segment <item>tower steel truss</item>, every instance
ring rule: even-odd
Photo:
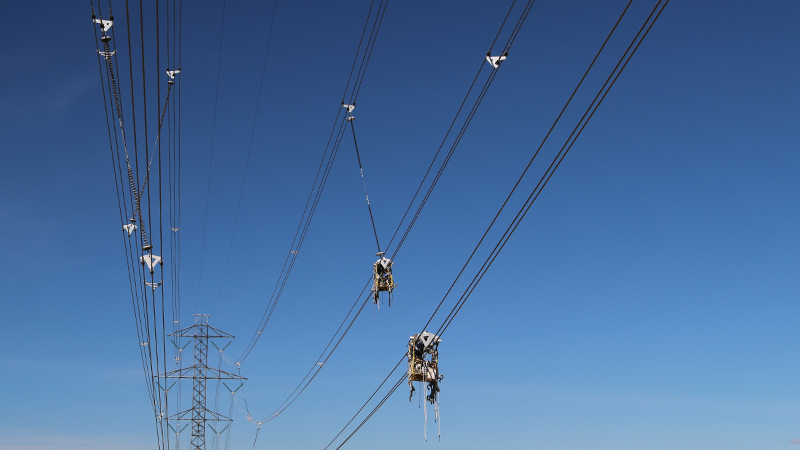
[[[209,339],[234,339],[232,335],[210,326],[208,320],[209,316],[196,314],[194,325],[170,334],[173,337],[184,337],[193,339],[193,366],[179,369],[160,375],[161,378],[192,379],[193,400],[191,408],[177,413],[169,417],[170,420],[190,420],[192,425],[191,450],[205,450],[205,438],[206,422],[231,422],[232,419],[206,408],[207,380],[234,380],[243,381],[247,378],[208,366],[207,362]]]

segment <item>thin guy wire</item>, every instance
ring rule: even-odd
[[[220,41],[218,59],[218,67],[216,84],[212,126],[212,135],[210,156],[207,187],[207,194],[204,218],[203,236],[202,241],[200,263],[200,269],[198,277],[198,283],[196,299],[194,310],[196,314],[199,301],[200,289],[202,278],[205,245],[211,186],[211,179],[213,163],[213,158],[215,138],[218,97],[221,68],[221,61],[223,49],[224,25],[226,0],[223,0],[223,6],[221,24]]]
[[[269,51],[276,8],[277,0],[273,0],[273,9],[270,23],[268,36],[260,83],[259,88],[251,133],[242,180],[234,223],[233,229],[230,240],[229,247],[218,294],[216,301],[212,310],[213,315],[219,302],[224,284],[230,259],[240,211],[246,178],[252,147],[254,135],[259,108]]]

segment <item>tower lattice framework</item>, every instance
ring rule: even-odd
[[[191,408],[177,413],[169,417],[170,420],[191,420],[191,450],[205,450],[205,435],[207,422],[229,422],[233,420],[206,407],[207,380],[234,380],[243,381],[247,378],[208,366],[207,362],[209,339],[233,339],[234,336],[209,325],[209,315],[195,314],[195,324],[169,335],[173,337],[184,337],[193,339],[193,366],[165,373],[160,377],[178,379],[192,379],[192,390],[193,396]]]

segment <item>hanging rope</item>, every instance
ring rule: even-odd
[[[382,252],[381,251],[381,247],[379,242],[377,230],[375,224],[373,215],[367,191],[367,189],[363,172],[363,169],[358,148],[356,136],[354,128],[354,119],[356,118],[349,114],[347,119],[350,124],[354,140],[354,144],[358,162],[363,185],[367,204],[369,212],[371,222],[376,242],[378,249],[378,253]]]

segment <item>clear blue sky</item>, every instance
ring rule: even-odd
[[[423,442],[423,413],[401,388],[346,448],[458,448],[770,450],[800,448],[800,403],[799,316],[800,122],[798,75],[800,2],[672,1],[500,257],[457,318],[441,345],[442,441]],[[104,120],[88,2],[4,3],[0,29],[0,268],[2,317],[0,359],[0,450],[155,448],[153,424],[139,360]],[[323,448],[383,378],[439,301],[622,9],[626,1],[538,0],[472,124],[395,265],[395,307],[362,315],[322,373],[290,410],[262,429],[256,448]],[[278,2],[270,59],[231,264],[211,323],[237,336],[230,353],[238,354],[254,330],[278,273],[326,141],[369,2]],[[390,2],[356,109],[361,154],[378,231],[386,240],[401,216],[505,14],[509,2]],[[183,5],[183,297],[186,323],[198,298],[198,313],[212,309],[220,284],[255,106],[271,2],[228,1],[203,280],[198,280],[222,1],[202,1]],[[351,141],[344,141],[296,268],[262,341],[242,367],[248,404],[254,416],[267,416],[299,380],[327,342],[372,269],[374,245]],[[255,429],[236,411],[229,448],[251,448]],[[626,36],[654,2],[635,0]],[[612,42],[610,56],[621,53],[621,39]]]

